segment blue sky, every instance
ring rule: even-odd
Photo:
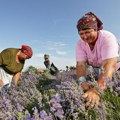
[[[82,17],[85,13],[90,11],[94,13],[102,20],[104,29],[108,30],[114,33],[118,40],[119,42],[120,40],[120,1],[118,0],[62,0],[0,0],[0,43],[1,43],[0,47],[0,51],[6,48],[7,48],[11,47],[20,48],[22,44],[26,44],[32,47],[33,49],[34,54],[32,58],[26,61],[26,63],[24,69],[31,65],[38,68],[43,67],[44,67],[44,63],[43,65],[44,60],[43,58],[44,54],[50,54],[50,60],[60,69],[65,69],[66,65],[70,66],[74,65],[75,67],[75,51],[76,43],[79,39],[79,36],[77,32],[76,26],[78,19]]]

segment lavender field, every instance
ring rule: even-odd
[[[120,72],[116,72],[114,76],[113,81],[107,81],[107,86],[109,86],[107,90],[103,92],[103,94],[99,105],[93,108],[91,108],[86,105],[86,101],[82,96],[83,92],[79,85],[77,84],[76,79],[76,74],[75,70],[73,71],[62,71],[60,72],[55,76],[50,75],[48,71],[41,73],[35,68],[31,66],[27,71],[23,73],[19,84],[16,88],[13,83],[12,85],[6,93],[0,95],[0,120],[120,120]]]

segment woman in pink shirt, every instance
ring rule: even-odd
[[[118,63],[117,61],[119,56],[118,53],[119,47],[115,36],[110,32],[103,30],[102,24],[103,24],[98,17],[91,12],[88,12],[90,13],[86,13],[82,18],[80,18],[77,24],[78,34],[79,34],[81,39],[77,42],[76,52],[77,72],[78,82],[81,86],[82,87],[84,92],[85,92],[83,96],[84,97],[90,102],[92,107],[99,104],[100,97],[101,95],[99,90],[94,87],[90,87],[86,79],[86,73],[87,69],[86,68],[86,63],[94,68],[100,68],[105,72],[99,71],[99,76],[96,81],[97,81],[97,84],[98,88],[102,90],[102,91],[106,89],[107,86],[106,85],[105,78],[107,78],[111,80],[114,72],[120,68],[120,62]]]

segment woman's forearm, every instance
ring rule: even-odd
[[[77,62],[77,67],[76,65],[77,71],[77,75],[78,79],[81,77],[85,77],[86,73],[86,66],[85,62]],[[85,91],[89,89],[89,84],[85,81],[81,83],[81,86],[83,89]]]
[[[99,86],[99,83],[102,87],[102,83],[104,87],[103,87],[104,90],[105,88],[105,86],[104,86],[105,82],[105,78],[107,78],[111,80],[114,72],[115,72],[116,62],[117,62],[116,58],[111,58],[113,59],[109,59],[104,61],[102,66],[103,68],[103,69],[99,77],[98,81],[97,82]]]
[[[85,62],[77,62],[76,69],[77,67],[77,76],[78,78],[82,76],[85,76],[86,72],[86,67]]]
[[[18,82],[19,78],[20,80],[21,72],[19,72],[15,74],[13,78],[15,84],[17,87]]]

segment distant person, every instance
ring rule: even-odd
[[[49,55],[45,54],[44,57],[44,61],[45,59],[44,64],[47,69],[50,69],[50,64]]]
[[[67,65],[66,67],[66,71],[69,71],[69,67]]]
[[[8,48],[3,50],[0,54],[0,88],[1,90],[4,86],[8,86],[8,88],[11,84],[12,80],[13,80],[16,86],[17,86],[19,78],[20,78],[22,69],[23,69],[25,62],[26,59],[30,59],[32,56],[33,55],[32,48],[26,45],[22,45],[22,47],[20,48]]]
[[[99,99],[100,101],[101,94],[99,90],[100,89],[103,91],[107,88],[106,83],[104,78],[109,78],[107,79],[112,80],[113,73],[119,69],[120,69],[120,62],[117,61],[117,60],[119,56],[118,52],[119,48],[117,40],[114,34],[108,31],[104,30],[102,24],[103,24],[99,18],[94,14],[91,12],[89,12],[79,19],[77,23],[77,27],[78,33],[81,39],[77,42],[76,52],[76,56],[77,72],[78,82],[81,86],[82,87],[84,92],[85,92],[83,96],[86,98],[92,107],[99,104]],[[88,66],[90,66],[94,69],[97,69],[98,71],[98,78],[96,79],[99,89],[92,87],[93,88],[90,87],[87,79],[86,78],[86,71]]]
[[[58,69],[53,63],[54,62],[50,63],[49,56],[50,55],[45,54],[44,57],[44,61],[45,59],[44,64],[48,70],[49,70],[50,74],[55,75],[57,74],[59,70]]]
[[[51,64],[50,68],[50,72],[52,75],[56,75],[59,71],[57,67],[52,63]]]

